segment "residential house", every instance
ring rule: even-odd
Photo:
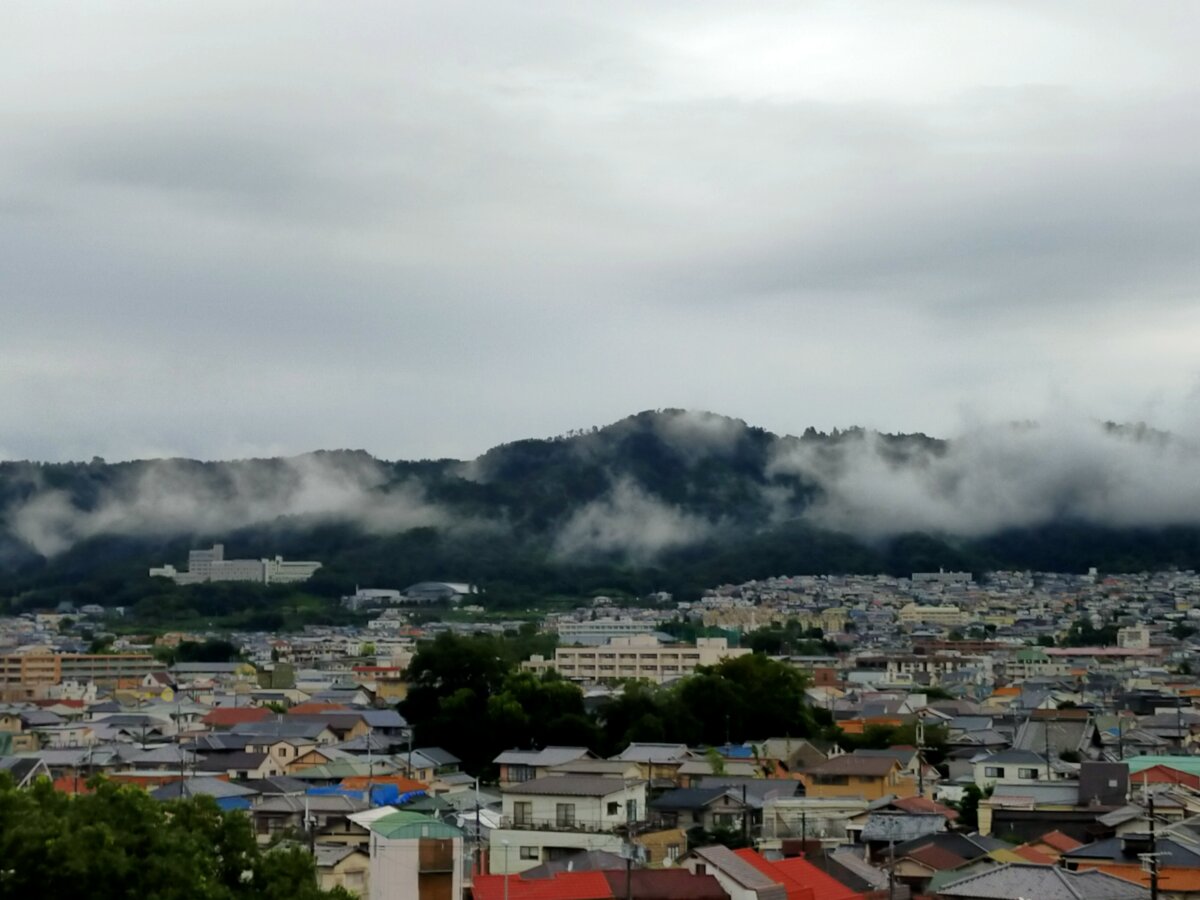
[[[369,802],[339,794],[305,795],[284,795],[265,799],[251,810],[250,814],[258,842],[267,845],[287,835],[298,836],[307,833],[309,828],[327,842],[355,844],[361,839],[361,830],[356,831],[349,817],[368,808]]]
[[[424,747],[396,756],[396,761],[410,778],[428,784],[435,781],[437,777],[459,771],[461,760],[441,747]]]
[[[638,765],[641,778],[649,782],[653,788],[668,788],[680,785],[679,768],[692,756],[686,744],[668,743],[634,743],[630,744],[620,753],[612,758],[623,762],[632,762]]]
[[[249,779],[264,779],[283,775],[284,771],[274,756],[265,752],[253,753],[247,752],[217,754],[196,763],[191,767],[193,771],[211,773],[219,777],[223,775],[232,781],[243,781]]]
[[[630,826],[644,821],[647,783],[595,776],[551,775],[512,786],[503,793],[502,827],[490,833],[490,867],[493,874],[509,874],[526,870],[547,860],[579,849],[606,849],[619,852]]]
[[[860,797],[866,800],[877,800],[889,796],[911,796],[918,793],[917,782],[910,776],[904,775],[899,761],[893,756],[864,755],[857,752],[833,757],[800,773],[808,797]]]
[[[741,792],[726,786],[703,788],[680,788],[667,791],[649,802],[650,817],[662,828],[679,828],[687,831],[698,829],[711,833],[717,831],[743,831],[749,824],[749,805],[741,798]]]
[[[1047,758],[1030,750],[1017,750],[1013,749],[987,754],[982,754],[972,759],[974,783],[983,791],[1000,784],[1011,785],[1030,785],[1053,780],[1056,774],[1053,767]]]
[[[462,897],[465,868],[463,850],[463,834],[460,830],[438,819],[406,811],[398,811],[375,819],[369,824],[370,885],[369,900],[443,900]]]
[[[363,898],[369,895],[370,855],[362,849],[342,844],[318,843],[314,845],[314,856],[316,867],[318,886],[322,891],[331,891],[335,888],[341,888]]]
[[[765,874],[753,864],[742,858],[733,851],[721,845],[692,849],[683,864],[692,874],[713,876],[732,900],[789,900],[787,885],[778,880],[776,876]]]
[[[540,750],[509,750],[498,755],[492,762],[499,767],[499,784],[502,789],[511,785],[530,781],[544,776],[554,767],[568,764],[580,760],[596,758],[586,747],[547,747]]]

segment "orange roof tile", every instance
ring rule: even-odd
[[[287,715],[310,715],[328,712],[332,712],[351,711],[349,707],[338,703],[310,702],[306,702],[297,705],[287,710]]]
[[[1012,852],[1018,855],[1029,862],[1041,865],[1053,865],[1058,861],[1057,858],[1044,853],[1026,844],[1013,848]]]
[[[1061,853],[1065,853],[1083,846],[1083,844],[1066,834],[1058,830],[1054,830],[1043,835],[1032,843],[1043,843],[1057,850]]]
[[[380,775],[369,778],[365,776],[351,776],[343,779],[339,786],[348,790],[360,791],[365,789],[369,780],[372,785],[395,785],[401,793],[427,790],[427,784],[399,775]]]
[[[789,899],[793,898],[793,885],[800,891],[811,892],[812,900],[857,900],[861,895],[853,891],[803,858],[797,857],[776,861],[767,860],[754,850],[744,849],[735,852],[738,857],[749,863],[769,877],[775,878],[782,884],[789,888]],[[803,895],[796,893],[796,900]]]
[[[261,721],[273,714],[267,707],[219,707],[212,710],[201,719],[202,723],[211,727],[225,727],[244,723]]]

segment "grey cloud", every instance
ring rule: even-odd
[[[570,517],[555,536],[554,551],[561,558],[584,559],[601,555],[617,554],[632,560],[644,562],[664,551],[697,542],[716,532],[718,525],[689,514],[650,495],[628,480],[618,480],[603,498],[588,504]]]
[[[1067,417],[1043,424],[982,426],[945,443],[943,450],[911,444],[901,453],[878,434],[865,432],[845,436],[835,447],[791,439],[780,444],[769,471],[801,475],[819,485],[823,494],[806,515],[813,523],[874,540],[913,530],[971,538],[1009,528],[1031,527],[1065,519],[1114,526],[1157,526],[1200,523],[1200,444],[1185,438],[1134,428],[1115,428]]]
[[[382,464],[364,455],[324,454],[272,461],[250,461],[224,464],[218,471],[194,462],[177,460],[153,461],[125,470],[84,510],[73,505],[67,492],[43,487],[7,515],[10,531],[43,555],[56,555],[80,540],[100,535],[216,534],[247,526],[272,523],[288,517],[355,522],[371,532],[393,532],[426,525],[448,525],[451,517],[427,500],[418,484],[405,483],[382,490],[388,479]]]
[[[353,12],[318,2],[291,9],[216,3],[113,8],[90,2],[69,13],[17,5],[0,36],[0,78],[23,87],[0,97],[0,249],[0,410],[6,454],[131,457],[147,446],[211,458],[231,446],[291,451],[352,444],[386,456],[473,455],[498,442],[669,405],[720,409],[783,430],[853,424],[949,432],[963,406],[1003,415],[1034,393],[1069,385],[1102,417],[1135,419],[1150,397],[1176,396],[1195,380],[1194,357],[1145,327],[1200,336],[1195,312],[1200,69],[1189,41],[1195,8],[1185,5],[991,3],[876,5],[857,15],[834,3],[733,10],[724,4],[359,4]],[[1046,347],[1047,333],[1108,346],[1103,365],[1081,348]],[[223,396],[202,428],[185,410],[194,396]],[[263,390],[295,402],[291,414],[261,412]]]

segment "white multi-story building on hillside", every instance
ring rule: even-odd
[[[280,555],[270,559],[224,559],[224,545],[216,544],[210,549],[189,551],[188,571],[180,572],[171,565],[149,569],[150,577],[166,577],[181,585],[221,581],[254,582],[266,584],[282,584],[306,581],[322,566],[321,562],[303,561],[285,561]]]

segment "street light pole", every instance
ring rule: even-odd
[[[509,869],[509,840],[505,839],[501,841],[504,848],[504,869],[503,896],[504,900],[509,900],[509,880],[510,876]]]

